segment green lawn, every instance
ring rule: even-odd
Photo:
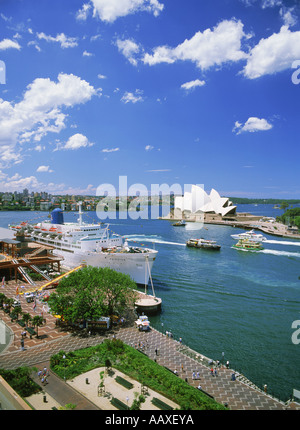
[[[173,401],[180,406],[180,410],[224,410],[226,408],[195,388],[189,385],[181,379],[153,361],[144,354],[125,344],[117,339],[112,340],[105,340],[102,344],[92,347],[82,349],[67,353],[62,351],[51,357],[51,369],[55,372],[62,378],[71,379],[78,375],[98,367],[103,367],[108,360],[112,366],[120,371]]]

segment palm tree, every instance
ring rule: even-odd
[[[38,327],[40,327],[44,324],[44,320],[42,316],[37,315],[33,317],[32,322],[32,324],[35,328],[36,326],[37,332],[37,338],[38,336]]]
[[[22,319],[24,322],[26,327],[28,327],[29,323],[32,319],[31,315],[28,313],[23,313],[22,315]]]

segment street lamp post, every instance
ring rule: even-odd
[[[66,357],[67,356],[63,355],[64,365],[64,380],[66,383],[65,369],[65,361]]]

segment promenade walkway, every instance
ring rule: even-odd
[[[300,409],[298,404],[286,405],[269,396],[250,387],[239,380],[231,381],[232,370],[223,367],[218,370],[218,376],[212,376],[209,367],[183,353],[183,348],[178,342],[154,330],[147,333],[140,333],[134,327],[117,329],[114,333],[117,338],[134,347],[140,342],[146,345],[144,352],[151,358],[156,360],[158,364],[168,367],[172,371],[177,370],[180,378],[186,379],[189,384],[196,387],[201,383],[202,389],[222,404],[226,403],[231,410],[273,410]],[[106,338],[112,338],[114,332],[110,332],[107,336],[95,335],[84,337],[69,334],[38,346],[34,346],[23,351],[4,352],[0,357],[0,368],[12,369],[21,366],[34,366],[40,369],[46,366],[48,369],[50,356],[62,350],[66,352],[100,343]],[[61,404],[74,403],[78,409],[98,409],[93,404],[65,384],[66,383],[51,373],[49,383],[42,389]],[[200,380],[192,379],[193,372],[200,374]]]
[[[0,368],[13,369],[21,366],[25,366],[41,368],[45,366],[49,369],[49,360],[52,355],[62,350],[66,352],[98,344],[114,335],[125,343],[133,347],[144,344],[144,353],[161,365],[166,367],[172,371],[177,370],[179,377],[184,379],[189,384],[197,388],[200,383],[203,390],[222,404],[226,403],[231,410],[271,410],[300,409],[300,405],[296,403],[285,404],[239,380],[231,381],[233,370],[222,367],[218,368],[218,376],[212,376],[206,358],[192,351],[177,341],[153,329],[148,332],[140,332],[134,327],[124,327],[115,329],[102,334],[97,334],[89,336],[71,333],[56,326],[54,316],[45,313],[46,324],[38,330],[39,339],[34,336],[25,338],[25,348],[22,352],[20,341],[23,328],[11,320],[9,316],[0,309],[0,317],[10,329],[13,335],[9,346],[0,355]],[[94,405],[54,375],[52,373],[48,384],[42,389],[62,405],[73,403],[77,405],[77,409],[99,409]],[[25,299],[21,299],[23,312],[29,311],[32,315],[32,304],[26,304]],[[36,315],[43,312],[43,303],[38,303],[35,311]],[[193,372],[199,372],[200,379],[193,379]],[[15,288],[11,284],[10,289],[10,295],[14,296]]]

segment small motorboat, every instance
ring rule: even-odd
[[[206,240],[202,238],[198,239],[189,239],[186,243],[186,244],[188,247],[192,247],[206,249],[216,250],[220,250],[221,246],[216,243],[216,241],[210,240]]]
[[[178,226],[179,227],[187,225],[185,224],[187,223],[183,220],[181,220],[172,224],[174,225],[172,226]]]

